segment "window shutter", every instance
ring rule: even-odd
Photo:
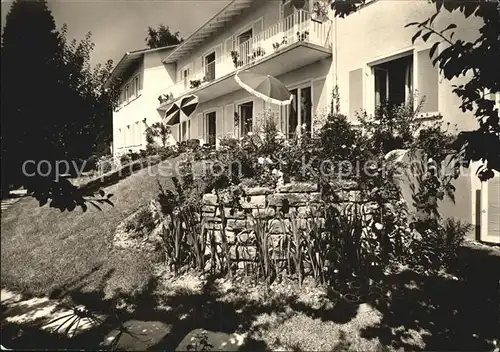
[[[253,104],[253,131],[259,133],[263,123],[264,107],[264,102],[262,99],[258,98],[259,99],[254,99]]]
[[[223,116],[223,112],[222,108],[218,108],[216,112],[216,135],[219,139],[220,138],[223,136],[223,130],[224,126],[223,123],[224,121]]]
[[[312,86],[313,110],[313,120],[315,115],[325,113],[327,112],[326,85],[326,79],[320,79],[314,81]]]
[[[197,138],[200,139],[204,139],[204,121],[202,113],[197,113],[195,117],[195,118],[198,122],[197,123]]]
[[[363,70],[361,67],[360,69],[354,70],[349,72],[349,119],[355,119],[356,113],[363,109]]]
[[[234,104],[229,104],[225,106],[224,119],[224,135],[228,137],[234,137]]]
[[[252,27],[252,34],[254,38],[256,36],[263,31],[263,19],[261,18],[254,22],[254,23]]]
[[[226,39],[225,46],[227,56],[230,56],[230,54],[233,49],[233,37],[229,37],[231,38]]]
[[[422,108],[422,113],[430,113],[439,112],[438,105],[438,97],[439,75],[438,68],[433,66],[431,57],[429,57],[430,49],[424,50],[417,53],[417,69],[418,99],[426,98]]]
[[[179,135],[180,137],[179,130],[179,124],[176,124],[171,126],[171,131],[173,139],[177,142],[179,141]]]
[[[220,58],[222,57],[223,49],[223,45],[221,42],[215,49],[215,58],[216,62],[220,62]]]
[[[198,115],[195,115],[194,117],[190,119],[190,138],[193,139],[198,139],[200,138],[198,134],[199,132],[199,122]]]

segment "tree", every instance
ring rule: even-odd
[[[428,19],[420,23],[416,22],[408,25],[418,27],[412,41],[420,38],[425,41],[432,37],[440,39],[431,47],[430,56],[446,79],[450,80],[457,77],[462,77],[472,73],[472,78],[465,84],[454,87],[453,91],[462,101],[460,108],[464,111],[473,111],[481,126],[476,131],[464,131],[459,134],[455,144],[467,166],[472,161],[482,161],[482,165],[477,174],[482,181],[493,177],[493,170],[500,172],[500,141],[499,112],[491,98],[491,94],[500,93],[500,71],[497,66],[500,61],[500,2],[496,0],[459,1],[443,0],[430,0],[436,5],[436,12]],[[480,36],[475,42],[467,42],[460,39],[453,39],[454,34],[452,30],[458,26],[452,23],[442,29],[436,29],[433,22],[441,13],[459,11],[466,18],[476,16],[483,19],[485,24],[479,29]],[[366,0],[326,0],[337,17],[344,17],[355,11],[364,4]],[[324,2],[316,1],[315,6],[321,14],[325,14]],[[304,0],[292,0],[292,4],[298,8],[302,8]],[[440,45],[442,50],[437,50]]]
[[[153,48],[175,45],[179,44],[183,42],[183,40],[180,36],[180,32],[171,33],[169,26],[160,25],[156,28],[152,28],[154,27],[149,26],[147,30],[149,35],[145,38],[148,48],[152,49]]]
[[[62,161],[70,162],[76,159],[88,157],[92,151],[92,146],[104,137],[97,132],[111,133],[111,108],[113,91],[104,92],[101,85],[110,73],[112,63],[108,62],[104,68],[98,66],[93,72],[88,63],[93,45],[90,41],[90,35],[77,45],[75,41],[68,45],[65,37],[66,27],[60,32],[56,30],[54,20],[44,0],[15,0],[8,14],[2,40],[2,158],[2,197],[7,192],[9,186],[24,186],[42,205],[51,200],[51,206],[64,210],[73,210],[78,205],[86,209],[87,196],[94,196],[76,188],[68,180],[60,180],[56,165]],[[26,161],[32,167],[28,170]]]

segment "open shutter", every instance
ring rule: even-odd
[[[225,44],[225,49],[226,55],[230,57],[230,54],[233,49],[233,37],[229,37],[231,38],[226,39]]]
[[[234,137],[234,104],[229,104],[225,106],[224,117],[224,135],[227,137]]]
[[[264,102],[262,99],[258,98],[253,100],[253,131],[259,133],[261,132],[263,122],[264,114]]]
[[[361,67],[360,69],[354,70],[349,72],[349,119],[355,119],[356,113],[363,109],[363,70]]]
[[[196,138],[203,140],[204,138],[204,123],[203,114],[201,113],[197,113],[194,118],[197,122],[196,125],[195,123],[197,129],[196,132]]]
[[[319,79],[314,81],[312,87],[313,103],[313,118],[318,114],[327,113],[327,98],[326,79]]]
[[[435,113],[439,112],[438,107],[438,97],[439,75],[438,68],[433,66],[432,59],[429,57],[430,49],[426,50],[420,51],[417,54],[417,82],[418,98],[421,99],[425,96],[425,101],[422,107],[421,113]]]
[[[224,122],[223,114],[223,110],[220,106],[216,111],[216,137],[218,138],[222,138],[223,134]]]
[[[221,42],[215,49],[215,56],[216,62],[220,62],[220,60],[223,54],[223,45]]]
[[[198,119],[197,121],[196,116],[195,116],[188,121],[189,125],[189,133],[190,139],[197,139],[198,128],[197,123],[198,125]]]
[[[179,132],[180,124],[176,124],[176,125],[171,126],[172,137],[174,138],[177,143],[180,139],[179,138],[180,134]]]
[[[254,22],[254,23],[252,27],[253,37],[257,36],[259,34],[263,31],[263,19],[261,18]]]

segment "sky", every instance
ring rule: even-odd
[[[126,52],[146,48],[145,39],[147,35],[147,26],[168,25],[171,30],[180,32],[181,37],[186,38],[213,16],[229,2],[228,0],[109,0],[48,0],[48,6],[51,11],[56,23],[56,27],[60,28],[65,22],[68,26],[68,38],[81,40],[90,30],[95,47],[91,57],[91,64],[103,63],[110,59],[116,64]],[[2,0],[1,5],[2,30],[5,24],[5,17],[12,3],[8,0]]]

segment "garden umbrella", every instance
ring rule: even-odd
[[[174,125],[180,122],[181,112],[181,110],[179,106],[175,103],[173,103],[170,108],[166,111],[164,119],[166,120],[166,124],[169,125]]]
[[[274,77],[268,75],[264,75],[246,71],[239,73],[239,72],[235,75],[235,79],[240,86],[251,94],[260,98],[267,102],[281,106],[289,105],[292,100],[292,95],[283,83]]]
[[[180,107],[181,110],[183,114],[184,114],[189,118],[196,109],[198,105],[198,97],[194,95],[190,95],[186,97],[185,97],[181,100]]]

